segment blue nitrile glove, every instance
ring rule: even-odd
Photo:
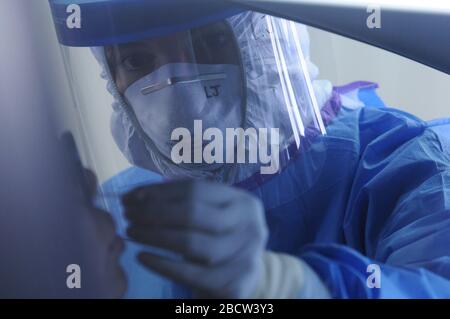
[[[183,181],[138,188],[124,197],[125,213],[130,222],[128,234],[132,239],[147,245],[179,254],[182,258],[176,259],[143,251],[138,257],[141,263],[152,270],[190,287],[201,297],[228,298],[260,298],[299,297],[305,281],[304,274],[305,264],[295,257],[267,252],[265,250],[268,234],[262,203],[258,199],[247,192],[220,184],[198,181]]]

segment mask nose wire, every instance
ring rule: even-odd
[[[141,95],[148,95],[174,85],[179,84],[187,84],[217,80],[226,80],[227,78],[226,73],[211,73],[207,74],[203,74],[192,76],[176,77],[172,77],[165,80],[145,87],[141,89]]]

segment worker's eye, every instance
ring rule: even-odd
[[[153,67],[155,63],[155,59],[154,56],[147,54],[134,54],[123,59],[122,63],[128,71],[135,71]]]

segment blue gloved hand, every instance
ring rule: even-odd
[[[256,291],[264,272],[263,257],[268,235],[262,203],[249,193],[220,184],[198,181],[184,181],[139,188],[128,194],[123,199],[126,215],[130,222],[128,233],[131,239],[147,245],[172,251],[182,256],[182,260],[175,260],[143,251],[138,257],[139,261],[148,268],[192,288],[200,297],[229,298],[251,298]]]

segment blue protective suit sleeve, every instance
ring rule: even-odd
[[[358,137],[360,156],[346,209],[342,231],[345,244],[328,244],[324,243],[305,246],[300,256],[304,260],[316,271],[329,289],[333,298],[450,298],[450,123],[443,121],[428,124],[400,111],[388,109],[363,108],[352,112],[358,119]],[[371,275],[373,270],[368,266],[374,264],[380,266],[379,288],[374,287]]]

